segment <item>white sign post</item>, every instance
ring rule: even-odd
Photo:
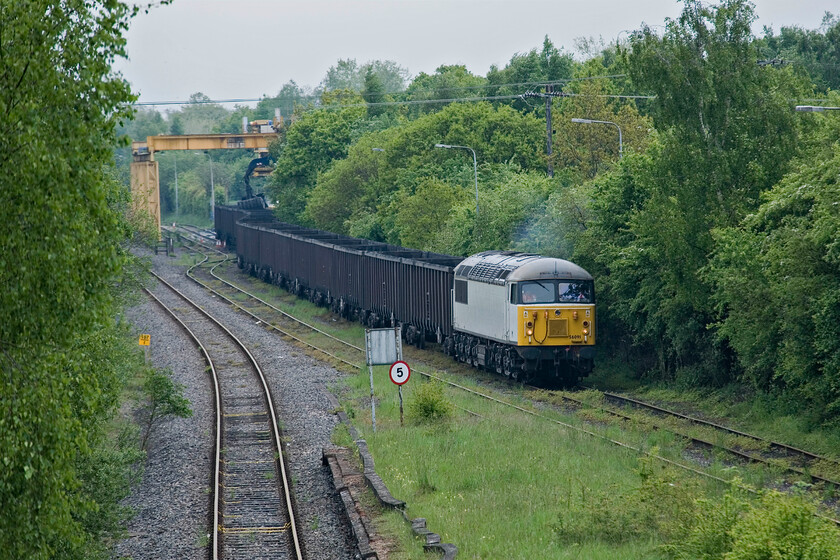
[[[406,362],[400,360],[393,363],[389,371],[389,376],[392,382],[398,386],[398,390],[400,407],[400,423],[402,427],[404,425],[403,406],[403,400],[401,390],[402,385],[408,381],[410,377],[410,368]]]
[[[402,359],[401,334],[401,328],[398,326],[393,328],[379,329],[366,329],[365,333],[366,351],[366,360],[369,368],[370,380],[372,425],[374,433],[376,430],[373,369],[373,365],[388,365]]]

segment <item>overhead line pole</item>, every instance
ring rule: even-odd
[[[547,146],[546,151],[548,164],[547,169],[548,176],[553,178],[554,174],[552,157],[553,151],[552,145],[553,143],[553,131],[551,115],[551,100],[555,97],[566,97],[570,95],[563,92],[554,92],[552,84],[545,84],[546,93],[528,92],[519,96],[522,98],[544,98],[546,105],[546,114]]]
[[[547,150],[546,148],[548,167],[547,171],[549,177],[553,179],[554,173],[552,155],[552,140],[553,135],[551,115],[551,96],[546,95],[545,99],[546,109],[547,142]],[[546,87],[546,94],[553,93],[553,85],[549,84]]]

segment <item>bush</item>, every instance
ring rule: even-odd
[[[148,400],[147,405],[144,435],[140,447],[145,451],[148,440],[153,428],[164,418],[173,417],[190,418],[193,413],[190,407],[190,401],[183,396],[184,386],[175,382],[172,378],[171,370],[165,370],[149,367],[144,375],[143,390]]]
[[[840,558],[840,532],[837,527],[825,520],[815,517],[815,505],[804,496],[791,496],[775,491],[764,493],[760,502],[742,517],[734,526],[731,531],[733,538],[732,549],[724,556],[725,560],[750,560],[779,559],[830,560]]]
[[[671,558],[682,560],[826,560],[840,558],[840,530],[829,521],[817,517],[815,504],[805,496],[784,494],[777,491],[766,491],[757,502],[751,504],[737,497],[734,491],[729,491],[719,502],[697,500],[696,517],[689,522],[688,534],[683,538],[675,539],[664,548]]]
[[[440,424],[447,423],[451,420],[454,410],[454,406],[446,398],[443,391],[443,384],[433,381],[427,383],[423,383],[418,386],[409,402],[408,410],[410,419],[419,424]]]
[[[697,482],[679,478],[673,470],[654,463],[653,459],[641,458],[639,471],[641,486],[623,491],[613,486],[589,495],[583,488],[579,502],[571,496],[554,527],[555,535],[564,543],[578,543],[596,541],[618,544],[656,536],[668,540],[681,538],[685,531],[684,527],[694,514],[694,497],[697,492]]]

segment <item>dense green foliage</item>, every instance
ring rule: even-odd
[[[406,85],[407,73],[393,62],[341,60],[329,70],[315,98],[292,82],[275,97],[265,97],[255,112],[240,106],[216,124],[217,130],[231,130],[243,115],[269,117],[271,102],[295,118],[272,150],[278,167],[265,186],[279,218],[346,234],[461,256],[488,248],[528,250],[575,260],[594,273],[598,283],[601,344],[628,360],[636,375],[696,386],[746,380],[757,389],[788,395],[814,407],[816,420],[835,417],[840,360],[837,356],[831,238],[830,209],[833,163],[814,168],[813,159],[833,160],[826,148],[837,139],[792,110],[793,101],[835,84],[832,71],[838,50],[838,21],[828,13],[819,31],[784,27],[778,37],[768,28],[760,39],[753,36],[754,6],[745,0],[728,0],[712,7],[686,0],[682,14],[659,31],[646,27],[599,51],[588,43],[589,59],[579,63],[545,37],[542,46],[513,56],[504,68],[492,67],[485,78],[460,65],[441,66],[432,74],[420,73]],[[206,208],[209,184],[207,168],[185,156],[182,203],[195,214]],[[548,82],[567,95],[552,100],[553,154],[545,156],[546,100],[514,97]],[[236,198],[241,191],[235,171],[248,156],[217,155],[217,180]],[[198,105],[175,115],[184,130],[217,108]],[[477,155],[478,197],[470,149],[434,149],[438,143],[470,147]],[[161,121],[144,114],[146,130],[160,129]],[[572,124],[576,116],[615,124]],[[162,157],[162,181],[171,184],[171,166],[165,165]],[[638,102],[620,97],[628,92],[651,96]],[[785,297],[792,290],[808,290],[806,299]],[[490,100],[453,104],[452,100],[486,97]],[[172,207],[171,187],[164,189],[165,206]],[[794,242],[792,231],[814,231]],[[556,173],[552,180],[544,175],[549,162]],[[775,56],[793,64],[765,63]],[[619,155],[619,128],[624,158]]]
[[[59,3],[46,1],[2,2],[0,7],[0,188],[5,198],[0,210],[0,236],[4,243],[0,265],[0,439],[0,549],[6,558],[91,558],[103,553],[97,539],[115,530],[120,513],[116,504],[125,491],[124,468],[134,457],[124,441],[113,443],[105,436],[117,403],[122,377],[131,367],[131,357],[124,345],[125,334],[114,327],[115,295],[123,291],[125,258],[119,247],[128,232],[119,212],[125,205],[125,194],[109,171],[117,123],[128,116],[128,104],[133,98],[127,84],[110,70],[115,57],[124,56],[122,37],[132,10],[121,2],[86,2],[70,0]]]
[[[539,144],[540,124],[533,116],[520,114],[507,107],[493,108],[489,103],[474,104],[455,104],[407,123],[401,127],[360,139],[349,152],[347,158],[335,164],[320,176],[307,201],[304,216],[317,226],[340,232],[424,248],[462,252],[425,236],[417,241],[429,241],[430,246],[415,245],[418,225],[451,215],[459,202],[464,207],[459,213],[458,226],[472,229],[475,218],[475,178],[471,151],[434,149],[436,142],[472,146],[482,162],[479,203],[492,204],[493,192],[488,190],[488,184],[494,187],[494,173],[485,173],[484,167],[509,162],[513,165],[532,167],[540,163]],[[440,192],[442,196],[429,197],[429,188]],[[410,209],[418,205],[425,210],[414,213]],[[504,213],[487,219],[507,219]],[[448,179],[449,186],[440,182],[441,178]],[[468,238],[459,241],[470,243]]]
[[[763,64],[792,64],[797,71],[807,75],[813,82],[817,90],[823,92],[840,90],[840,19],[828,12],[824,16],[820,30],[805,30],[798,27],[783,26],[777,36],[770,28],[765,28],[765,35],[758,42]]]
[[[610,310],[626,327],[642,354],[657,358],[652,366],[661,375],[680,378],[689,383],[719,383],[731,380],[730,354],[725,345],[718,344],[708,327],[715,319],[711,299],[712,289],[700,273],[714,247],[712,228],[734,225],[758,206],[759,196],[782,177],[797,147],[799,128],[789,101],[806,90],[789,70],[759,67],[749,30],[753,17],[749,4],[735,0],[711,9],[689,1],[680,19],[669,23],[663,37],[646,28],[633,36],[625,55],[634,83],[657,96],[650,109],[660,138],[643,159],[630,158],[620,176],[602,183],[593,197],[595,218],[587,232],[589,241],[580,259],[592,262],[596,276],[602,278]]]
[[[776,491],[769,491],[762,494],[759,500],[751,503],[739,496],[740,491],[729,491],[720,501],[695,500],[688,516],[684,515],[679,538],[664,548],[670,557],[679,560],[796,560],[800,559],[817,560],[829,560],[840,556],[840,532],[834,524],[826,519],[816,517],[817,507],[804,496],[786,494]]]
[[[294,222],[298,221],[305,206],[307,196],[314,186],[318,173],[325,171],[333,161],[342,159],[346,156],[352,133],[353,125],[364,117],[365,111],[362,104],[355,107],[333,111],[326,109],[319,109],[305,113],[288,131],[283,143],[275,154],[276,168],[267,186],[267,191],[278,202],[277,215],[284,220]],[[323,101],[328,104],[337,94],[325,94]]]
[[[840,123],[835,119],[825,121],[815,135],[820,145],[806,158],[798,160],[795,169],[764,196],[765,202],[736,227],[715,230],[716,250],[705,276],[716,287],[714,299],[721,319],[717,334],[734,348],[746,379],[761,389],[785,393],[790,399],[815,404],[815,417],[837,417],[840,412],[840,253],[840,215],[836,206],[840,197],[840,156],[836,153],[837,140],[840,136]]]
[[[736,484],[718,499],[698,498],[702,493],[699,484],[648,458],[639,460],[639,480],[636,486],[626,489],[610,487],[581,498],[580,509],[572,514],[561,513],[554,527],[555,537],[567,546],[595,541],[617,544],[635,540],[656,538],[665,543],[661,548],[666,557],[676,560],[827,560],[837,558],[840,553],[840,531],[831,521],[816,516],[817,509],[814,503],[802,495],[767,491],[754,498],[743,488]]]
[[[754,6],[746,0],[727,0],[711,5],[685,0],[682,14],[661,29],[643,28],[599,51],[589,43],[587,60],[577,61],[546,38],[541,45],[480,76],[461,65],[444,65],[413,77],[393,62],[338,60],[315,91],[290,82],[252,108],[225,109],[197,92],[188,105],[164,118],[156,111],[142,111],[122,131],[135,140],[156,133],[238,132],[242,119],[270,119],[279,107],[285,125],[271,150],[277,169],[256,191],[266,191],[280,219],[356,236],[460,256],[488,249],[517,249],[572,259],[595,275],[598,290],[599,346],[635,377],[699,388],[736,382],[770,396],[761,400],[815,424],[840,420],[840,170],[838,114],[796,114],[793,105],[818,93],[837,106],[840,23],[829,14],[818,31],[787,28],[753,37]],[[590,488],[576,482],[541,505],[543,534],[555,533],[550,546],[625,547],[670,542],[662,552],[674,558],[741,559],[766,558],[836,558],[837,532],[814,518],[810,502],[769,493],[753,504],[733,492],[716,501],[697,501],[695,485],[642,463],[636,486]],[[78,184],[96,212],[62,213],[74,189],[50,189],[38,202],[58,212],[62,224],[86,224],[61,235],[102,229],[102,238],[58,237],[48,247],[79,243],[80,253],[39,253],[71,273],[71,288],[87,290],[83,298],[71,289],[50,294],[49,306],[61,321],[13,328],[3,333],[4,365],[17,363],[13,337],[46,332],[53,350],[28,361],[25,378],[39,381],[25,390],[39,394],[43,377],[60,370],[83,372],[105,387],[97,394],[76,391],[43,410],[46,418],[76,418],[66,410],[104,410],[114,380],[99,369],[86,370],[61,337],[86,328],[90,337],[105,336],[106,282],[119,268],[120,254],[103,252],[112,223],[108,205],[96,205],[107,183]],[[69,511],[78,496],[119,494],[119,485],[80,485],[94,458],[105,455],[93,430],[60,431],[64,439],[51,450],[34,430],[43,424],[23,411],[2,420],[28,428],[25,436],[9,438],[11,474],[0,482],[47,478],[45,489],[71,488],[45,504],[53,510],[28,518],[29,527],[46,519],[44,539],[20,551],[45,551],[71,534],[62,523],[94,533],[114,529],[83,514],[74,520]],[[173,212],[177,158],[180,214],[207,215],[212,161],[217,203],[243,195],[242,175],[252,154],[234,151],[159,154],[164,212]],[[419,465],[408,487],[429,501],[456,493],[485,475],[456,472],[451,486],[432,463]],[[453,413],[437,385],[424,384],[409,398],[409,414],[421,424]],[[546,155],[546,99],[519,96],[550,85],[564,96],[551,99],[552,155]],[[18,276],[44,292],[58,280],[37,266]],[[78,258],[105,272],[94,280],[74,276]],[[51,158],[28,174],[53,178],[60,158]],[[96,179],[98,168],[72,165],[64,177],[83,172]],[[38,465],[27,454],[29,441],[46,452]],[[14,240],[40,240],[48,228],[25,223],[34,236]],[[44,474],[43,468],[64,461],[81,466]],[[23,129],[39,139],[31,154],[46,143],[35,126]],[[444,433],[454,446],[470,429]],[[51,394],[66,388],[52,376],[46,385]],[[450,517],[461,519],[477,514],[459,507]],[[128,452],[102,464],[125,465]],[[18,387],[15,402],[33,402]],[[13,201],[34,191],[10,190]],[[572,123],[571,118],[589,118],[603,123]],[[505,481],[519,468],[503,467]],[[23,496],[28,505],[47,495]],[[8,500],[10,486],[0,486],[0,496]],[[84,126],[71,118],[64,127]]]

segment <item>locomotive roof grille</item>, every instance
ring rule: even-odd
[[[521,281],[530,279],[545,278],[588,280],[593,279],[586,271],[577,265],[568,261],[531,254],[512,251],[488,251],[466,258],[455,270],[455,276],[475,281],[494,284],[503,284],[507,281]]]
[[[483,280],[487,281],[497,279],[502,280],[510,274],[512,268],[503,265],[492,263],[480,263],[472,267],[469,277],[476,280]]]

